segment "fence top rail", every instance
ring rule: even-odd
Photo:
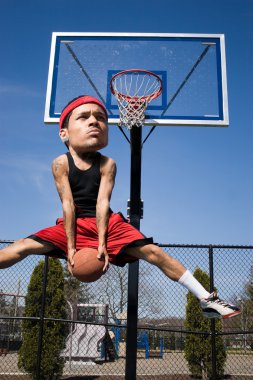
[[[253,245],[234,245],[214,244],[178,244],[166,243],[168,244],[160,243],[155,243],[161,247],[176,248],[201,248],[210,249],[208,248],[216,249],[220,248],[231,249],[253,249]],[[16,241],[14,240],[0,240],[0,244],[8,244],[13,243]]]
[[[217,249],[221,248],[226,249],[253,249],[253,245],[222,245],[204,244],[165,244],[155,243],[161,247],[174,248],[201,248],[210,249],[208,248]]]

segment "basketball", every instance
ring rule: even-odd
[[[104,274],[103,269],[104,264],[104,260],[99,260],[97,257],[98,250],[91,248],[83,248],[75,253],[73,260],[74,260],[74,265],[72,269],[73,276],[77,278],[80,282],[93,282],[97,280]]]

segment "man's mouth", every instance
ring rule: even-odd
[[[88,132],[89,135],[96,135],[100,134],[100,130],[96,128],[92,128],[94,129],[90,129]]]

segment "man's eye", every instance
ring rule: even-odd
[[[106,121],[106,117],[103,115],[98,115],[97,118],[99,121]]]

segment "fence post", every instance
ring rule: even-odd
[[[217,370],[216,365],[217,358],[216,353],[216,332],[215,319],[211,318],[211,350],[212,370],[212,379],[215,380],[216,378],[216,374]],[[209,244],[209,263],[210,283],[210,292],[214,292],[214,277],[213,258],[213,246]]]
[[[46,296],[47,277],[48,271],[48,267],[49,257],[45,255],[44,269],[43,273],[42,294],[41,306],[40,321],[40,326],[38,340],[37,365],[36,363],[36,380],[40,380],[40,371],[42,354],[43,344],[44,321],[45,312]]]

